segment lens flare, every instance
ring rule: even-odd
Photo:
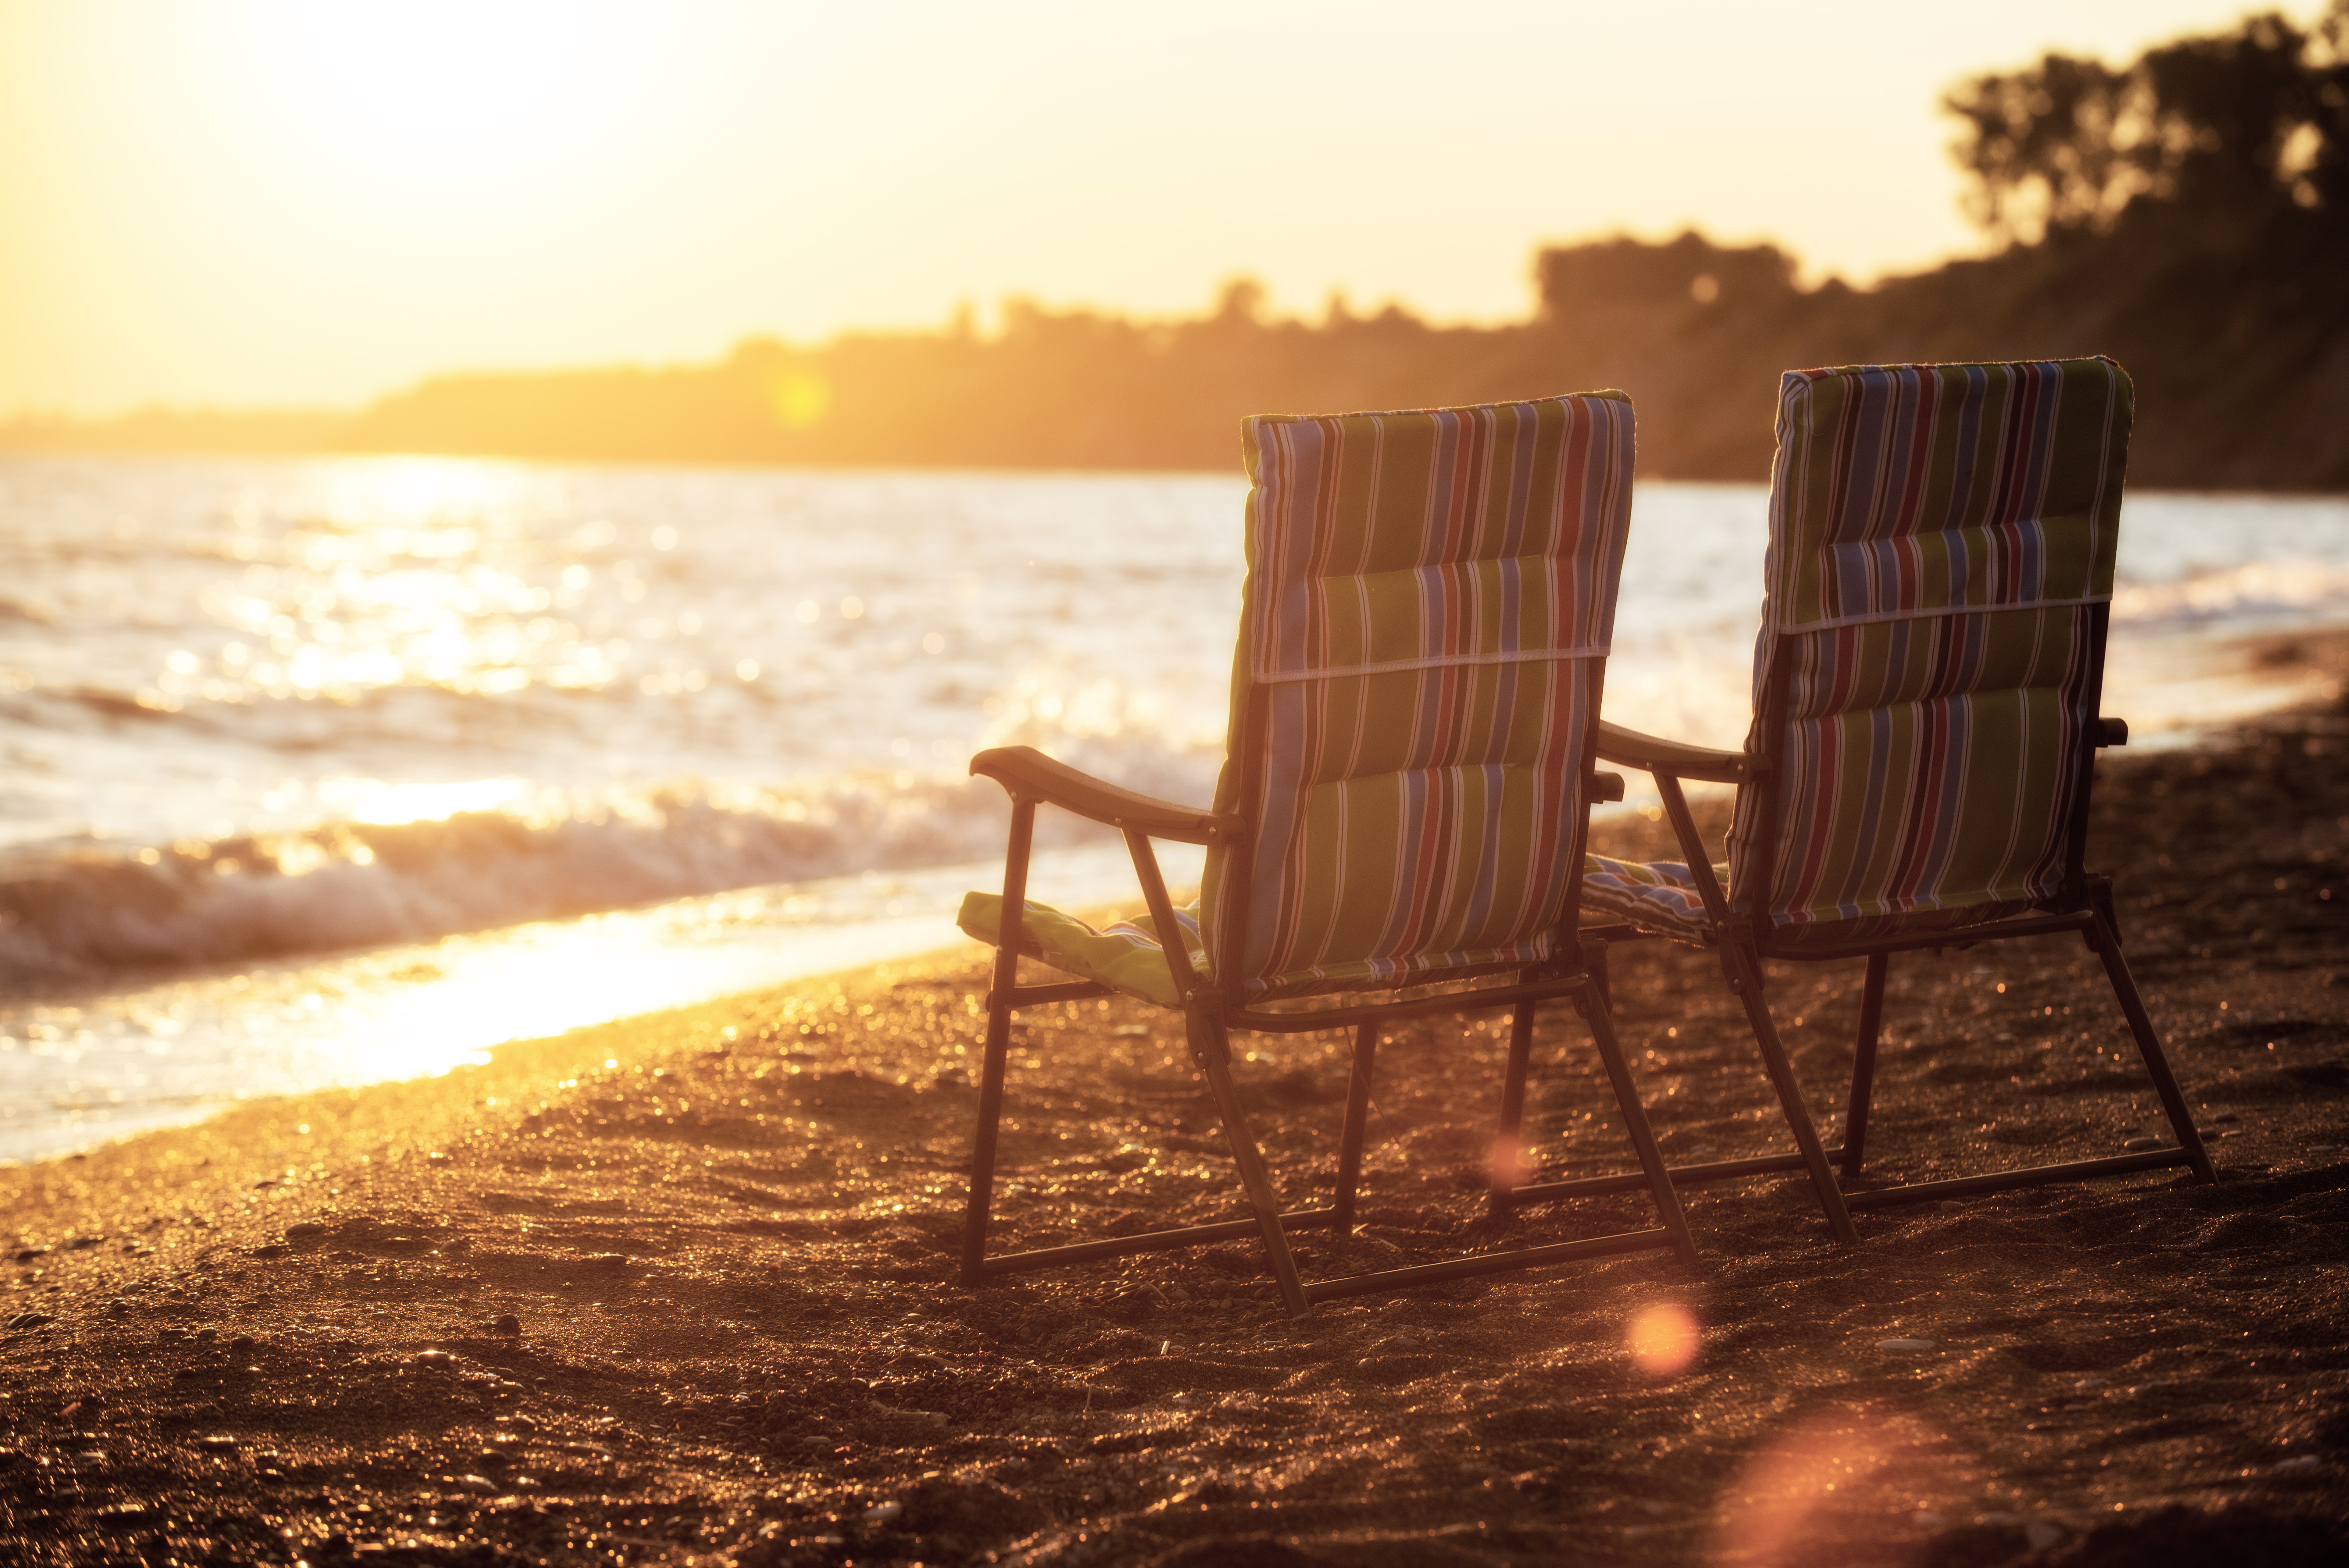
[[[1661,1304],[1643,1310],[1632,1320],[1627,1341],[1633,1360],[1642,1370],[1652,1375],[1672,1375],[1685,1368],[1695,1357],[1702,1336],[1694,1315],[1677,1304]]]
[[[1887,1517],[1948,1509],[1984,1480],[1980,1466],[1954,1449],[1947,1438],[1905,1413],[1861,1407],[1818,1408],[1767,1435],[1722,1493],[1709,1561],[1720,1568],[1801,1568],[1850,1558],[1849,1543],[1880,1531]]]
[[[804,430],[821,423],[832,406],[833,391],[830,382],[818,371],[810,368],[792,370],[777,379],[770,398],[775,420],[788,430]]]
[[[1491,1179],[1496,1189],[1508,1190],[1525,1184],[1530,1172],[1524,1157],[1521,1141],[1516,1138],[1504,1137],[1495,1140],[1491,1149],[1490,1166]]]

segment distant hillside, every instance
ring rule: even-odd
[[[754,338],[714,366],[437,377],[339,422],[254,415],[254,438],[300,438],[336,449],[662,461],[1230,469],[1243,414],[1464,403],[1612,385],[1638,405],[1642,472],[1669,478],[1759,480],[1767,474],[1776,380],[1785,368],[1845,363],[2112,355],[2134,373],[2139,398],[2130,476],[2141,485],[2349,490],[2349,0],[2337,0],[2309,36],[2274,16],[2156,48],[2126,67],[2060,57],[1961,83],[1943,106],[1961,122],[1975,215],[2004,249],[1872,287],[1796,287],[1795,259],[1770,246],[1723,248],[1692,232],[1662,244],[1620,237],[1541,250],[1533,260],[1537,307],[1528,321],[1495,328],[1435,327],[1399,308],[1309,322],[1267,319],[1257,284],[1237,280],[1204,317],[1158,322],[1010,302],[1000,333],[854,334],[810,348]],[[204,416],[141,416],[83,431],[188,436]],[[62,428],[0,428],[0,447],[57,445]]]

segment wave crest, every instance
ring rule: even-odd
[[[396,824],[336,819],[288,832],[254,833],[130,850],[81,844],[21,852],[0,864],[0,973],[47,977],[129,968],[268,959],[299,953],[391,944],[760,885],[985,861],[1000,855],[1008,813],[1003,792],[989,780],[899,773],[845,775],[792,791],[676,783],[641,793],[548,798]],[[1075,765],[1185,799],[1206,799],[1213,767],[1194,755],[1155,755],[1154,746],[1096,747],[1057,746]],[[1039,844],[1073,842],[1089,829],[1061,812],[1039,820]]]

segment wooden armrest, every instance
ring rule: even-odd
[[[1045,801],[1111,826],[1178,841],[1203,844],[1245,832],[1247,821],[1238,816],[1182,807],[1101,781],[1029,746],[985,749],[971,759],[970,773],[995,779],[1015,795]]]
[[[1728,751],[1666,740],[1602,720],[1599,727],[1598,755],[1602,760],[1685,779],[1735,784],[1761,777],[1768,771],[1767,759],[1737,751]]]
[[[2093,746],[2098,748],[2126,747],[2128,740],[2128,726],[2125,719],[2111,717],[2101,717],[2092,722],[2090,731]]]
[[[1610,771],[1595,769],[1592,774],[1591,799],[1595,801],[1619,802],[1625,799],[1626,782],[1621,775]]]

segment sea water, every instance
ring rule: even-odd
[[[982,746],[1030,743],[1131,789],[1203,803],[1221,758],[1240,559],[1243,484],[1237,477],[652,469],[402,459],[241,461],[0,460],[0,1156],[27,1157],[198,1114],[227,1099],[437,1072],[514,1039],[950,944],[960,892],[999,880],[1004,798],[966,766]],[[2349,620],[2349,500],[2150,494],[2127,502],[2106,704],[2145,744],[2302,695],[2235,672],[2212,651],[2229,637]],[[1761,486],[1642,483],[1638,491],[1608,686],[1608,715],[1650,731],[1733,747],[1744,732],[1765,515]],[[1118,841],[1048,812],[1040,837],[1038,894],[1076,906],[1137,903]],[[1168,847],[1169,880],[1196,879],[1198,851]]]

